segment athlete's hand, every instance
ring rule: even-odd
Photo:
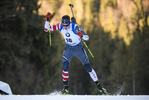
[[[83,37],[83,35],[79,30],[77,33],[79,37]]]
[[[48,19],[49,18],[51,17],[51,13],[49,11],[47,14]]]
[[[51,15],[51,13],[49,11],[47,14],[47,19],[49,22]]]

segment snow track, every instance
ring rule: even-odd
[[[0,100],[149,100],[149,95],[126,95],[112,96],[108,96],[92,95],[0,95]]]

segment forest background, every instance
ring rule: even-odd
[[[111,87],[103,76],[99,68],[94,61],[86,49],[91,65],[97,73],[102,85],[111,93],[116,92],[123,92],[120,94],[126,94],[149,95],[149,51],[149,0],[1,0],[0,3],[0,80],[8,83],[12,90],[13,94],[47,94],[56,90],[58,91],[62,89],[62,56],[64,48],[64,41],[59,31],[52,32],[52,55],[50,54],[49,37],[48,33],[44,32],[44,25],[46,18],[46,14],[49,9],[52,14],[51,23],[52,25],[61,22],[61,17],[67,14],[72,17],[71,10],[69,6],[71,2],[74,6],[74,15],[77,21],[77,24],[90,36],[90,40],[86,42],[88,46],[92,52],[100,66],[102,70],[110,82],[113,88]],[[84,94],[100,94],[96,87],[89,75],[83,67],[80,61],[75,57],[71,61],[69,68],[69,73],[70,77],[69,79],[70,93],[83,95]],[[52,56],[53,79],[52,81],[51,78],[50,56]],[[53,86],[51,83],[53,82]]]

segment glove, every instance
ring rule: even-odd
[[[47,14],[47,18],[50,18],[51,17],[51,13],[49,11]]]
[[[47,21],[49,21],[51,16],[51,13],[49,11],[47,14]]]
[[[83,35],[79,30],[77,33],[79,37],[83,37]]]

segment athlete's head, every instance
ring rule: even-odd
[[[68,29],[69,27],[70,21],[70,17],[68,15],[64,15],[62,18],[62,24],[65,29]]]
[[[62,18],[62,24],[70,24],[70,17],[68,15],[64,15]]]

